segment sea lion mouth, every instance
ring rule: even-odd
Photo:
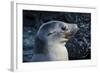
[[[65,39],[69,39],[73,34],[71,33],[64,33],[64,37]]]

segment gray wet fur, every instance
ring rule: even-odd
[[[52,56],[49,54],[49,50],[48,45],[50,41],[52,41],[52,40],[49,40],[48,41],[48,36],[52,36],[52,35],[53,34],[57,34],[55,35],[54,35],[55,36],[51,38],[53,39],[53,42],[56,38],[56,40],[60,38],[62,37],[60,36],[62,36],[60,32],[62,32],[61,28],[66,26],[66,29],[62,30],[72,34],[70,37],[72,37],[78,30],[78,28],[76,24],[71,24],[60,21],[50,21],[46,23],[45,23],[42,25],[40,27],[36,35],[34,43],[33,57],[32,57],[31,61],[50,61],[54,60],[52,61],[56,60],[58,60],[53,58],[52,60]],[[62,60],[69,60],[67,59],[59,59]],[[50,34],[47,33],[50,32]],[[67,52],[67,47],[66,50]],[[67,56],[69,55],[64,55]],[[63,47],[65,47],[64,45]],[[69,38],[68,39],[69,41]]]

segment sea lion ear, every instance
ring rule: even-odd
[[[47,35],[49,36],[53,33],[49,33]]]
[[[49,36],[55,33],[56,31],[52,32],[50,32],[46,35]]]

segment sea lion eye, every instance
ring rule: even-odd
[[[61,27],[62,30],[66,30],[66,27]]]

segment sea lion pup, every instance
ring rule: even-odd
[[[66,42],[77,32],[78,28],[76,24],[71,24],[60,21],[50,21],[46,23],[45,23],[42,25],[40,27],[36,35],[34,45],[33,56],[32,60],[35,61],[56,61],[63,60],[61,61],[65,60],[68,60],[68,52],[66,47],[65,46]]]

